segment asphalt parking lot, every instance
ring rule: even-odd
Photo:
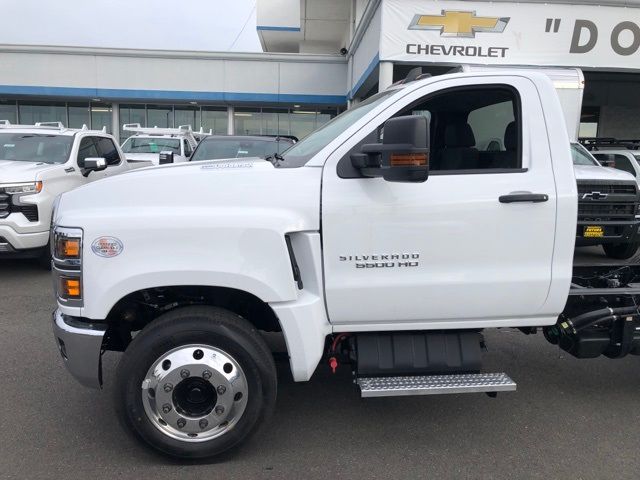
[[[79,386],[64,369],[51,335],[50,313],[54,307],[49,274],[30,262],[0,262],[0,353],[3,407],[0,412],[0,479],[105,479],[122,478],[159,479],[222,478],[308,479],[317,478],[446,478],[637,479],[640,466],[638,447],[640,440],[640,358],[577,360],[547,343],[541,335],[527,336],[508,330],[487,333],[486,371],[506,371],[518,384],[518,391],[492,399],[482,394],[361,400],[346,369],[333,377],[324,366],[305,384],[293,384],[284,363],[280,367],[279,395],[276,415],[268,428],[240,449],[215,462],[179,464],[155,454],[127,436],[116,421],[111,402],[113,375],[118,356],[110,353],[105,360],[105,390],[92,391]],[[584,249],[581,259],[598,258],[597,249]]]

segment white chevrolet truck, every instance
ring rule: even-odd
[[[115,406],[128,431],[164,454],[184,458],[215,456],[247,440],[266,420],[275,408],[277,384],[274,360],[261,331],[282,332],[294,381],[307,382],[321,363],[350,370],[363,397],[442,393],[485,392],[489,394],[515,389],[515,382],[506,374],[482,371],[483,329],[516,328],[527,334],[542,331],[547,339],[579,358],[640,354],[633,267],[573,267],[578,195],[563,112],[554,87],[547,75],[528,71],[506,70],[409,79],[352,107],[280,155],[259,159],[192,162],[137,171],[78,189],[60,196],[52,226],[54,274],[58,306],[53,315],[54,338],[68,370],[80,383],[97,389],[102,383],[101,355],[106,351],[124,351],[116,375]],[[481,148],[497,137],[504,148]]]
[[[13,125],[5,120],[0,122],[0,258],[33,257],[42,259],[43,265],[50,266],[49,233],[53,203],[57,195],[98,179],[128,171],[131,167],[124,157],[113,137],[104,131],[94,131],[86,129],[68,129],[58,122],[45,122],[34,125]]]

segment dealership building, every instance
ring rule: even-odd
[[[257,0],[256,13],[258,34],[264,53],[149,50],[47,45],[0,45],[0,119],[28,124],[40,121],[60,121],[71,127],[105,128],[122,139],[124,122],[163,127],[187,124],[220,134],[291,134],[301,138],[351,105],[401,79],[416,66],[435,76],[461,64],[580,67],[584,72],[585,85],[580,134],[640,139],[640,0],[579,1],[574,3],[425,0]]]

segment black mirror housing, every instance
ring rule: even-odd
[[[159,154],[159,165],[174,163],[174,155],[172,151],[161,151]]]
[[[427,180],[429,169],[429,122],[426,116],[410,115],[389,119],[384,126],[384,132],[383,143],[369,144],[362,145],[361,153],[351,154],[352,165],[361,171],[363,175],[371,177],[383,177],[386,181],[399,182],[423,182]]]
[[[93,171],[101,171],[107,169],[107,163],[105,158],[86,158],[84,161],[84,166],[82,170],[82,174],[86,177]]]

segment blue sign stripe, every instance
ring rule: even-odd
[[[341,105],[346,104],[346,96],[342,95],[287,94],[254,93],[242,92],[206,92],[150,90],[114,89],[39,86],[28,86],[0,85],[0,95],[50,96],[61,97],[74,97],[97,98],[104,100],[148,100],[181,101],[216,102],[297,103]]]

